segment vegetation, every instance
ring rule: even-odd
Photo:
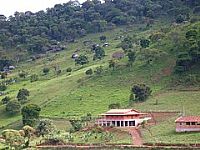
[[[32,126],[32,127],[36,125],[36,123],[39,118],[39,114],[41,110],[41,109],[38,105],[34,104],[29,104],[25,106],[24,106],[21,111],[22,117],[23,125],[27,125]]]
[[[17,101],[11,101],[7,103],[6,106],[6,112],[7,112],[12,115],[15,115],[20,112],[21,108],[21,106],[19,102]]]
[[[26,89],[20,89],[17,95],[17,98],[19,102],[24,103],[28,100],[27,97],[29,96],[30,92]]]

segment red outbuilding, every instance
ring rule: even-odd
[[[200,133],[200,116],[183,116],[178,118],[177,118],[175,122],[176,124],[176,132],[186,132],[199,131]]]
[[[101,118],[96,121],[97,124],[101,126],[106,126],[123,127],[136,127],[142,123],[143,121],[147,121],[151,119],[152,118],[147,116],[149,115],[146,113],[142,113],[134,109],[112,109],[107,112],[103,114],[101,114]]]

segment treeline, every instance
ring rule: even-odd
[[[107,0],[103,3],[99,0],[88,0],[81,4],[77,1],[71,1],[67,3],[63,4],[56,4],[53,8],[49,8],[45,11],[41,11],[34,13],[28,11],[24,13],[15,12],[14,16],[7,18],[3,15],[0,15],[0,45],[5,49],[15,48],[18,50],[23,50],[25,49],[32,53],[41,53],[46,51],[49,45],[54,45],[61,41],[68,42],[73,42],[77,38],[84,36],[88,33],[92,33],[101,32],[112,28],[116,26],[133,24],[134,23],[144,22],[148,24],[153,20],[162,16],[169,17],[173,19],[177,17],[182,20],[187,19],[192,11],[195,13],[200,13],[200,1],[198,0],[127,0]]]

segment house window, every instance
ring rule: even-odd
[[[190,122],[186,122],[186,125],[190,125]]]
[[[183,123],[180,123],[180,125],[183,125]]]
[[[195,125],[196,123],[195,122],[191,122],[191,125]]]
[[[200,125],[200,123],[197,123],[197,125]]]

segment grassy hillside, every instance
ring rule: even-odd
[[[115,28],[115,30],[99,34],[92,34],[79,40],[77,43],[70,44],[67,49],[60,53],[56,54],[49,54],[44,58],[32,62],[20,63],[16,70],[7,78],[9,78],[18,76],[18,71],[23,70],[29,74],[25,79],[18,79],[18,82],[8,86],[8,95],[13,99],[15,99],[19,89],[24,88],[30,90],[29,103],[34,103],[40,105],[42,109],[40,116],[56,118],[64,118],[68,119],[72,117],[78,118],[90,112],[94,117],[108,109],[108,105],[112,103],[120,103],[122,108],[135,108],[144,111],[182,111],[183,105],[187,115],[200,115],[199,109],[200,103],[200,95],[199,91],[179,91],[180,89],[199,90],[199,83],[190,86],[174,82],[178,77],[172,73],[175,63],[175,51],[173,51],[173,46],[171,35],[176,31],[180,37],[185,34],[185,32],[188,28],[199,27],[200,23],[199,22],[195,24],[183,24],[176,27],[171,27],[167,23],[156,24],[151,28],[146,28],[141,25],[140,26]],[[120,41],[115,38],[123,34],[124,36],[131,35],[136,40],[142,37],[147,37],[151,34],[163,30],[164,37],[159,42],[151,43],[150,48],[155,48],[164,52],[166,54],[156,59],[151,65],[145,65],[145,60],[137,59],[132,67],[125,67],[128,60],[126,57],[119,61],[119,66],[114,70],[108,67],[108,62],[112,57],[113,52],[121,50],[121,48],[116,48]],[[129,101],[130,89],[132,85],[138,83],[144,83],[150,86],[153,92],[151,97],[145,103],[134,103],[130,105]],[[92,53],[89,47],[83,45],[83,41],[90,39],[94,42],[100,43],[99,39],[100,35],[106,35],[110,46],[105,48],[106,56],[104,59],[97,61],[92,61]],[[0,105],[0,127],[3,127],[13,123],[21,118],[20,114],[12,116],[7,115],[5,111],[5,106]],[[80,49],[79,54],[86,54],[89,58],[90,63],[83,66],[75,65],[74,60],[71,59],[71,56],[76,49]],[[155,137],[168,142],[168,138],[163,137],[167,129],[157,130],[157,128],[162,128],[167,122],[151,129],[156,132]],[[90,68],[94,70],[99,66],[103,66],[103,73],[100,75],[93,74],[92,76],[86,76],[84,72]],[[30,75],[37,74],[39,75],[39,80],[35,82],[30,82]],[[56,75],[53,68],[55,65],[59,66],[62,71],[61,75]],[[42,70],[45,67],[50,67],[50,72],[47,76],[43,75]],[[170,122],[170,131],[174,130],[174,117]],[[67,73],[66,70],[69,66],[73,69],[72,73]],[[180,137],[180,139],[185,138],[185,137],[173,134],[174,138]],[[199,69],[197,68],[192,71],[199,74]],[[193,139],[197,138],[195,136],[189,134],[187,135]],[[148,133],[143,134],[148,138]],[[200,143],[200,138],[196,140]],[[134,48],[138,48],[137,44]],[[0,95],[0,99],[4,98]],[[141,52],[139,49],[137,53]],[[158,104],[155,103],[157,99]]]

